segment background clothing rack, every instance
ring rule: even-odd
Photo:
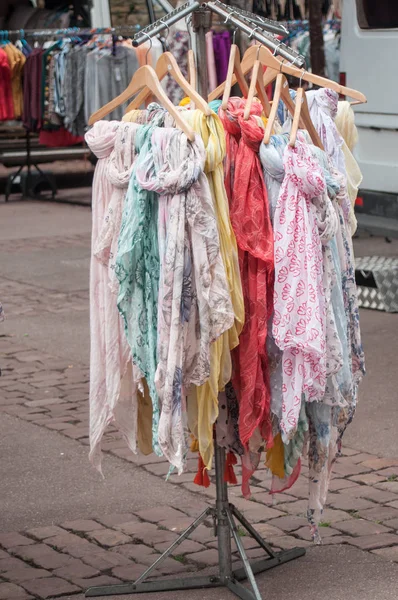
[[[23,159],[17,171],[7,177],[5,192],[5,199],[7,203],[14,187],[19,184],[23,197],[40,198],[40,193],[35,191],[44,187],[49,188],[53,200],[58,192],[54,176],[39,168],[40,159],[36,157],[39,153],[38,148],[32,150],[32,137],[28,130],[25,137],[25,150],[16,150]],[[76,27],[61,29],[21,30],[10,30],[2,31],[2,35],[12,41],[27,37],[32,41],[39,39],[72,38],[77,36],[92,37],[98,35],[106,35],[132,37],[137,31],[137,25],[123,25],[118,27],[108,28],[80,28]],[[61,149],[53,148],[52,152],[55,156],[59,153],[61,157],[69,156],[73,158],[79,158],[76,146],[68,149]]]
[[[227,485],[224,481],[225,463],[225,450],[218,445],[214,435],[215,476],[216,480],[216,506],[207,508],[148,569],[133,583],[92,587],[87,590],[86,597],[106,596],[218,587],[226,587],[242,600],[262,600],[254,575],[304,555],[306,549],[300,548],[275,553],[237,509],[229,503]],[[246,13],[241,15],[234,9],[215,0],[202,4],[198,2],[188,3],[175,10],[138,33],[133,40],[133,45],[137,46],[159,33],[180,19],[192,13],[192,23],[196,36],[198,78],[201,96],[207,97],[208,81],[207,77],[205,35],[211,26],[211,12],[215,13],[225,18],[238,29],[248,34],[251,39],[255,39],[277,53],[298,65],[303,64],[304,58],[283,44],[271,34],[267,32],[267,28],[280,31],[280,24],[271,21],[258,25],[257,16]],[[218,542],[218,575],[161,580],[149,582],[144,581],[159,565],[167,557],[209,516],[213,519]],[[237,528],[236,519],[264,550],[267,557],[251,565],[248,559]],[[232,571],[231,536],[234,540],[243,564],[243,568]],[[243,586],[240,581],[247,578],[250,584],[251,590]]]

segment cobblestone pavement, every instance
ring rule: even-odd
[[[183,506],[176,508],[163,506],[127,514],[105,515],[101,518],[66,522],[51,526],[0,534],[0,599],[49,598],[77,593],[92,585],[130,581],[139,575],[190,523],[199,512],[199,507]],[[398,563],[398,460],[383,458],[345,448],[344,455],[336,464],[322,529],[324,545],[349,544]],[[84,445],[88,445],[88,369],[84,366],[69,365],[66,360],[56,360],[45,353],[19,346],[12,337],[4,336],[0,338],[0,353],[3,357],[0,385],[0,411],[54,431]],[[251,502],[241,498],[239,486],[230,487],[230,498],[273,546],[284,549],[312,545],[305,517],[307,490],[307,469],[305,463],[301,478],[289,493],[280,495],[274,504],[267,491],[268,481],[267,469],[259,468],[253,480]],[[175,574],[193,571],[217,564],[216,542],[210,522],[198,528],[189,540],[184,541],[173,558],[165,559],[159,574]],[[167,463],[153,456],[136,458],[129,452],[116,432],[111,427],[105,435],[104,451],[130,462],[138,462],[141,468],[159,477],[164,477],[167,471]],[[199,494],[204,507],[215,499],[214,484],[206,490],[191,483],[197,463],[193,456],[189,460],[189,472],[180,477],[172,475],[170,485],[178,485]],[[262,553],[251,538],[243,536],[242,540],[251,558],[259,557]],[[66,299],[58,297],[59,306]]]
[[[188,502],[175,508],[166,505],[124,514],[106,514],[83,520],[62,522],[32,529],[0,533],[0,600],[24,600],[79,596],[90,586],[135,580],[205,507],[214,501],[216,487],[200,488],[192,483],[198,460],[192,455],[188,462],[189,472],[179,476],[171,476],[169,485],[181,486],[190,491],[195,491],[198,501],[194,506]],[[88,446],[88,366],[80,362],[57,358],[52,353],[27,347],[11,335],[0,335],[0,350],[2,374],[0,381],[0,411],[72,439],[77,444]],[[324,546],[343,545],[372,553],[384,559],[398,563],[398,459],[382,457],[347,448],[336,464],[322,524]],[[260,468],[253,479],[251,501],[243,500],[239,486],[230,486],[230,499],[255,526],[258,531],[277,549],[312,546],[305,516],[308,493],[308,470],[305,461],[300,479],[288,493],[279,495],[274,504],[267,490],[269,477],[265,468]],[[39,287],[11,279],[2,279],[2,299],[7,297],[7,316],[17,317],[29,314],[87,310],[88,295],[86,290],[72,292],[46,291],[44,302]],[[163,575],[184,574],[215,566],[218,560],[215,539],[211,522],[206,522],[181,544],[173,558],[166,559],[157,573]],[[153,475],[164,479],[167,471],[167,463],[153,456],[134,457],[114,429],[109,428],[104,439],[103,448],[105,452],[136,465]],[[38,249],[87,244],[88,234],[58,238],[42,238],[15,240],[12,247],[15,252]],[[253,540],[239,531],[250,558],[259,557],[262,553]],[[239,481],[240,469],[236,466],[236,472]]]

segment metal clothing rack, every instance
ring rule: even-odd
[[[24,197],[40,198],[40,194],[35,193],[35,189],[39,189],[44,182],[49,189],[53,200],[57,194],[57,189],[54,177],[40,168],[37,161],[32,157],[32,152],[31,135],[30,131],[26,131],[25,142],[25,162],[19,166],[18,170],[8,176],[5,191],[5,201],[8,202],[12,189],[14,185],[19,185]],[[131,36],[137,32],[137,25],[123,25],[118,27],[106,28],[81,28],[75,27],[60,29],[8,30],[1,32],[3,39],[7,39],[12,40],[28,38],[32,40],[64,37],[65,38],[78,36],[91,37],[95,35]],[[33,172],[35,170],[37,174]]]
[[[225,461],[225,450],[214,440],[215,456],[216,499],[215,507],[208,507],[135,582],[125,584],[93,587],[86,590],[86,597],[109,596],[218,587],[225,587],[242,600],[263,600],[254,575],[304,555],[306,549],[298,548],[276,553],[263,539],[233,504],[229,503],[227,485],[224,481]],[[202,4],[196,1],[184,5],[139,32],[133,39],[133,45],[137,46],[159,33],[180,19],[192,13],[192,23],[196,36],[198,78],[201,96],[207,97],[207,76],[205,46],[205,33],[211,26],[211,12],[216,13],[261,43],[298,65],[303,64],[304,58],[274,38],[269,29],[282,31],[278,23],[263,19],[260,24],[257,16],[243,11],[238,11],[216,0]],[[150,581],[145,581],[160,564],[202,523],[209,517],[213,519],[218,542],[218,573],[213,575]],[[240,523],[264,551],[265,558],[252,564],[248,559],[237,528],[236,521]],[[243,567],[237,570],[232,570],[231,538],[234,539]],[[251,589],[247,588],[240,582],[248,578]]]

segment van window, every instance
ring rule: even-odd
[[[391,0],[356,0],[358,23],[361,29],[387,29],[398,28],[398,2]]]

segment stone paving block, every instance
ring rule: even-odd
[[[384,523],[386,526],[391,528],[395,530],[398,530],[398,518],[393,518],[395,519],[392,519],[384,521]]]
[[[342,452],[343,456],[347,456],[352,457],[352,456],[360,454],[360,453],[358,450],[352,449],[345,447],[343,447]]]
[[[174,555],[178,554],[179,555],[189,554],[205,550],[207,548],[203,545],[188,538],[181,543],[175,550],[173,553]],[[165,551],[169,547],[170,543],[164,542],[165,543],[156,544],[156,550],[161,553]],[[141,559],[137,558],[138,562]]]
[[[55,577],[48,578],[38,579],[24,582],[24,587],[31,593],[44,600],[57,596],[72,594],[80,591],[81,588],[63,579]]]
[[[218,565],[218,551],[215,549],[207,549],[202,552],[198,552],[191,554],[186,555],[186,560],[193,561],[201,565],[210,566]]]
[[[108,548],[123,544],[128,543],[132,541],[130,537],[119,531],[104,528],[99,530],[93,531],[89,533],[89,538],[96,541],[102,546]]]
[[[121,524],[126,523],[137,520],[133,514],[129,513],[124,513],[120,514],[114,514],[98,517],[97,520],[102,524],[107,527],[111,528]]]
[[[139,517],[140,519],[154,523],[157,523],[163,520],[168,519],[168,520],[177,519],[186,516],[174,508],[166,506],[160,506],[136,512],[135,515]]]
[[[120,566],[126,566],[132,564],[130,560],[122,554],[111,551],[107,552],[103,550],[103,551],[92,554],[88,554],[81,557],[82,562],[91,566],[96,569],[100,571],[105,571],[113,567]]]
[[[25,563],[17,558],[9,555],[5,555],[8,557],[4,558],[0,558],[0,573],[16,569],[25,567]]]
[[[14,583],[21,583],[28,580],[32,580],[38,578],[43,578],[52,576],[50,572],[45,570],[32,567],[24,563],[22,567],[19,567],[5,572],[1,574],[3,578],[10,581]]]
[[[191,565],[180,562],[180,560],[175,560],[174,558],[168,557],[162,561],[154,572],[157,576],[158,574],[170,576],[171,575],[179,575],[191,571],[194,567]],[[184,560],[188,560],[188,556],[184,556]],[[196,553],[191,556],[195,556],[200,553]]]
[[[89,587],[98,586],[103,586],[119,584],[124,583],[120,579],[107,575],[102,575],[92,578],[87,579],[83,579],[75,578],[74,583],[82,589],[86,591]]]
[[[282,536],[284,533],[282,530],[268,523],[260,523],[255,525],[255,529],[260,536],[267,542],[270,537]],[[249,532],[247,535],[250,536]]]
[[[330,481],[329,490],[333,492],[336,491],[342,490],[344,489],[357,487],[357,484],[349,479],[341,479],[337,478],[339,479],[333,479]]]
[[[57,526],[46,526],[48,527],[43,527],[31,529],[27,531],[29,535],[41,541],[45,539],[66,533],[64,530]]]
[[[0,549],[0,560],[5,558],[9,558],[10,555],[5,551]]]
[[[177,518],[171,518],[158,522],[158,526],[161,528],[166,528],[166,529],[174,532],[181,533],[189,527],[192,523],[192,518],[187,516],[182,516]]]
[[[352,518],[351,514],[347,512],[327,507],[324,510],[321,517],[321,522],[328,522],[332,524],[343,521],[348,520]]]
[[[378,471],[385,468],[392,467],[398,467],[398,459],[384,458],[372,458],[374,459],[369,459],[362,462],[362,465],[371,469],[375,471]]]
[[[341,535],[340,531],[337,530],[331,527],[320,527],[319,532],[322,540],[329,537],[336,535]],[[295,531],[294,534],[304,540],[313,541],[313,539],[309,527],[303,527]]]
[[[307,512],[308,504],[308,500],[301,499],[303,500],[297,500],[293,502],[285,504],[279,504],[278,507],[279,510],[292,515],[298,515],[305,516]]]
[[[373,521],[381,521],[385,524],[386,521],[395,519],[398,523],[398,511],[396,508],[383,506],[377,506],[377,507],[370,509],[359,511],[359,515],[361,518]]]
[[[347,536],[337,535],[329,537],[322,537],[322,531],[321,533],[322,541],[322,545],[338,545],[345,544],[347,541]]]
[[[342,491],[342,494],[348,496],[346,497],[362,498],[373,501],[378,503],[383,504],[387,502],[392,501],[397,498],[396,494],[388,491],[378,489],[371,486],[359,485],[354,488],[350,488]]]
[[[376,489],[382,490],[393,493],[398,494],[398,481],[387,481],[375,485]]]
[[[299,539],[292,536],[285,535],[271,539],[271,543],[272,545],[279,548],[283,550],[289,550],[298,547],[304,547],[304,548],[308,547],[313,546],[313,542],[309,542],[306,540]]]
[[[333,471],[334,475],[337,475],[341,477],[348,477],[354,475],[370,472],[371,468],[365,465],[365,463],[354,464],[352,461],[346,462],[344,463],[337,461],[333,467]]]
[[[96,522],[97,521],[87,519],[85,520],[67,521],[61,525],[66,529],[72,530],[77,532],[88,533],[93,531],[100,530],[104,529],[104,526]]]
[[[60,535],[45,539],[45,543],[59,550],[68,551],[70,547],[83,546],[89,547],[90,543],[82,537],[78,536],[66,531],[62,531],[64,532]]]
[[[139,540],[147,544],[154,545],[158,543],[167,542],[169,543],[177,538],[177,533],[168,530],[158,529],[156,525],[150,523],[136,522],[132,522],[119,527],[123,527],[122,531],[131,536],[134,540]],[[132,541],[130,537],[128,541]]]
[[[344,521],[340,523],[334,523],[334,528],[347,534],[355,536],[366,536],[377,535],[385,533],[389,533],[392,531],[383,525],[368,521],[364,519],[352,519],[349,521]]]
[[[33,540],[18,533],[4,533],[0,535],[0,544],[3,548],[8,549],[13,548],[19,546],[31,545],[35,543]]]
[[[214,530],[212,527],[208,527],[201,525],[196,528],[190,535],[189,539],[205,544],[211,542],[215,540]]]
[[[99,575],[100,571],[92,567],[87,565],[79,559],[71,559],[66,566],[55,570],[53,575],[72,581],[77,578],[90,578]]]
[[[377,471],[377,475],[384,478],[384,480],[387,480],[388,478],[392,478],[392,480],[398,479],[398,467],[390,467]]]
[[[337,494],[329,494],[328,501],[328,505],[336,509],[347,511],[356,511],[375,507],[375,503],[365,499],[361,498],[357,498],[350,496],[344,495],[339,493]]]
[[[133,582],[140,577],[147,567],[145,565],[137,564],[132,563],[130,566],[116,567],[112,570],[112,574],[119,579],[123,580],[125,582]]]
[[[37,544],[32,546],[23,546],[12,549],[12,552],[16,554],[20,559],[27,561],[33,561],[34,564],[42,568],[52,570],[66,565],[71,560],[68,555],[59,553],[48,546],[44,544]]]
[[[254,522],[268,521],[268,520],[283,516],[285,514],[280,510],[275,509],[266,506],[257,502],[248,502],[246,507],[242,511],[244,515],[249,521]]]
[[[135,561],[136,562],[140,562],[143,557],[150,555],[155,556],[154,548],[143,544],[124,544],[119,547],[115,548],[115,552]],[[155,561],[155,558],[151,559]]]
[[[15,585],[14,583],[0,582],[0,600],[30,600],[32,597],[24,589],[19,586]]]
[[[308,525],[307,519],[297,516],[291,515],[289,516],[285,516],[270,520],[268,524],[273,526],[284,531],[292,532],[300,528]]]
[[[374,550],[371,552],[386,559],[394,562],[398,562],[398,545],[389,547]]]
[[[398,536],[393,534],[387,533],[383,534],[379,534],[366,536],[356,537],[347,537],[346,541],[350,544],[364,550],[371,550],[391,546],[398,545]]]
[[[373,485],[385,481],[385,478],[384,478],[376,473],[370,473],[351,476],[350,479],[351,480],[357,483],[367,485]],[[347,481],[349,480],[344,480]]]

